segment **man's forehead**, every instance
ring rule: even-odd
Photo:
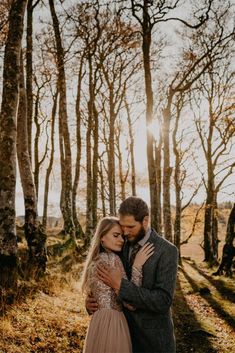
[[[120,215],[119,222],[121,226],[132,226],[137,224],[138,223],[135,219],[133,215]]]

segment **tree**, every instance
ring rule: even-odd
[[[126,95],[125,94],[124,102],[127,115],[128,124],[128,128],[130,141],[130,148],[131,166],[131,182],[132,192],[132,196],[137,196],[136,191],[136,178],[135,165],[134,146],[133,126],[133,122],[131,120],[131,115],[129,103],[128,103]]]
[[[49,184],[50,177],[52,170],[54,161],[55,143],[54,139],[55,127],[56,114],[58,101],[58,87],[53,95],[53,105],[51,115],[51,132],[50,136],[51,146],[50,157],[48,166],[46,172],[45,182],[44,195],[44,204],[43,211],[42,224],[44,231],[46,231],[47,225],[47,214],[48,204]]]
[[[79,183],[80,176],[81,162],[82,145],[81,136],[81,126],[82,122],[81,115],[81,96],[82,80],[84,76],[83,70],[84,58],[85,55],[82,55],[80,61],[78,76],[77,90],[76,105],[76,115],[77,119],[76,126],[76,138],[77,152],[76,157],[75,174],[73,183],[72,196],[72,206],[73,218],[75,226],[76,232],[77,237],[83,237],[84,235],[83,231],[80,224],[77,214],[77,209],[76,205],[77,197],[77,191]]]
[[[23,58],[21,54],[20,77],[19,102],[17,122],[17,154],[21,180],[24,197],[25,211],[25,220],[24,229],[29,251],[27,265],[27,270],[26,277],[39,278],[45,273],[47,259],[46,254],[46,248],[45,244],[46,240],[46,235],[43,233],[42,228],[38,221],[37,208],[37,198],[35,186],[33,178],[32,170],[29,151],[27,127],[27,107],[26,94],[24,78]]]
[[[181,59],[181,63],[178,64],[177,72],[168,87],[166,94],[166,103],[163,112],[163,146],[164,150],[163,183],[163,206],[164,232],[166,236],[170,241],[172,237],[171,222],[170,191],[170,182],[171,176],[169,140],[170,132],[171,111],[174,98],[177,93],[188,92],[210,68],[211,60],[215,63],[219,61],[223,56],[226,49],[232,41],[234,34],[234,29],[224,32],[222,24],[226,17],[229,11],[229,7],[220,10],[220,15],[216,12],[210,21],[211,25],[211,31],[203,33],[205,23],[202,28],[201,25],[199,33],[191,33],[191,43],[188,49],[184,49],[184,60]],[[201,40],[204,45],[199,46],[197,42]]]
[[[17,242],[15,230],[15,193],[16,171],[16,122],[19,91],[20,57],[22,36],[23,36],[24,16],[27,0],[16,0],[12,2],[9,15],[9,26],[5,49],[3,79],[3,86],[2,101],[0,119],[0,249],[0,288],[2,297],[4,289],[9,290],[10,288],[14,291],[17,285],[17,273],[18,267],[17,246]]]
[[[35,134],[33,143],[34,169],[34,182],[36,191],[36,195],[38,199],[39,187],[40,169],[44,162],[47,155],[48,149],[48,135],[46,138],[45,149],[43,153],[40,139],[42,130],[44,126],[47,116],[43,116],[40,109],[42,97],[41,91],[46,87],[48,83],[51,79],[51,75],[46,72],[41,72],[40,79],[40,84],[35,74],[34,79],[36,88],[34,110],[34,114],[33,118],[35,126]],[[42,152],[42,158],[39,157]],[[27,129],[30,127],[28,123]],[[33,144],[30,142],[29,146]]]
[[[133,32],[133,28],[131,24],[125,23],[121,16],[117,14],[113,15],[110,9],[107,13],[106,19],[105,30],[103,34],[101,43],[99,47],[99,55],[98,60],[101,70],[100,78],[103,84],[101,88],[102,97],[101,98],[107,129],[107,136],[108,140],[106,145],[107,149],[108,163],[107,167],[108,171],[109,195],[109,200],[110,214],[116,215],[116,185],[115,166],[116,162],[115,155],[115,131],[117,123],[117,118],[124,104],[124,98],[128,89],[131,85],[131,78],[136,72],[140,64],[138,59],[139,37]],[[109,18],[113,16],[112,26],[109,21],[107,24],[107,18]]]
[[[121,189],[120,198],[121,196],[121,201],[124,201],[126,197],[126,184],[128,177],[130,167],[129,166],[129,157],[130,151],[128,151],[128,146],[127,144],[126,150],[127,154],[126,163],[127,166],[125,171],[123,165],[123,154],[121,148],[121,138],[122,128],[121,119],[119,118],[117,122],[117,125],[115,131],[115,140],[116,154],[117,154],[119,169],[118,167],[119,173],[119,178]]]
[[[152,133],[149,131],[148,126],[151,126],[153,121],[153,110],[154,104],[152,82],[151,57],[151,50],[152,34],[154,27],[161,22],[178,21],[193,29],[197,29],[207,21],[213,0],[210,0],[204,8],[204,4],[201,6],[204,11],[203,15],[201,9],[196,11],[192,23],[186,21],[180,18],[171,17],[172,12],[179,7],[179,0],[171,1],[165,0],[156,3],[148,0],[139,1],[131,0],[131,10],[134,17],[140,25],[142,37],[142,46],[145,81],[146,103],[146,117],[147,139],[147,154],[149,181],[150,193],[151,219],[152,226],[160,233],[161,231],[161,216],[160,212],[161,208],[160,203],[160,187],[157,182],[156,165],[159,166],[159,161],[155,162],[154,149],[154,141]],[[165,122],[163,129],[164,159],[163,193],[164,205],[164,231],[169,240],[172,240],[171,223],[170,215],[171,216],[169,201],[170,203],[169,184],[171,170],[168,164],[169,158],[168,118],[164,118]],[[167,105],[164,111],[164,116],[167,116],[169,112],[169,105]],[[168,103],[171,104],[171,92],[170,94]],[[160,150],[158,150],[157,157],[160,158]]]
[[[215,275],[222,275],[224,271],[227,276],[231,276],[232,278],[232,264],[233,258],[235,255],[235,247],[233,243],[234,242],[235,234],[235,204],[234,204],[232,209],[231,210],[228,221],[227,225],[227,229],[225,243],[223,250],[221,262],[219,267],[217,271],[212,274]]]
[[[32,159],[32,153],[31,149],[32,145],[32,128],[33,106],[33,87],[32,89],[33,83],[33,40],[33,11],[40,1],[41,0],[36,0],[34,4],[34,0],[28,0],[27,7],[27,27],[26,32],[27,30],[26,40],[27,44],[26,55],[26,83],[27,105],[27,117],[28,123],[27,121],[28,141],[28,148],[30,156],[30,159]]]
[[[172,139],[173,150],[174,156],[174,167],[173,172],[175,195],[175,206],[174,229],[174,243],[177,247],[180,255],[181,237],[181,224],[182,216],[184,211],[191,203],[193,199],[197,193],[202,183],[200,183],[194,187],[194,190],[188,200],[182,205],[183,197],[183,191],[187,178],[189,178],[190,174],[188,166],[192,163],[192,159],[191,150],[195,147],[194,142],[195,138],[192,138],[193,131],[189,129],[189,126],[187,126],[185,119],[182,119],[182,109],[186,106],[187,102],[187,96],[183,93],[179,93],[175,98],[175,103],[174,101],[175,108],[173,124]],[[187,243],[189,238],[192,236],[193,230],[192,231],[188,239],[183,242]],[[187,140],[189,136],[190,141]],[[197,218],[196,214],[195,221]]]
[[[206,191],[206,198],[204,220],[204,243],[205,261],[212,263],[216,262],[218,257],[218,232],[217,209],[217,195],[222,188],[225,181],[233,172],[235,167],[235,160],[229,156],[233,143],[235,134],[234,123],[234,104],[231,100],[233,94],[234,80],[234,73],[231,67],[231,62],[230,41],[224,47],[224,49],[220,56],[220,61],[214,61],[210,54],[208,57],[208,70],[198,83],[198,89],[199,95],[197,99],[197,107],[207,105],[208,113],[202,112],[203,115],[207,115],[206,119],[195,117],[195,122],[203,153],[206,163],[206,171],[202,178]]]
[[[71,240],[75,241],[74,224],[72,214],[72,162],[70,140],[70,135],[68,125],[67,102],[66,82],[64,61],[65,57],[64,51],[62,43],[60,31],[58,18],[55,9],[53,0],[49,0],[50,9],[52,18],[56,44],[56,49],[58,76],[59,107],[59,135],[60,147],[61,169],[61,180],[62,184],[60,204],[61,210],[63,216],[64,222],[64,232],[71,235]]]

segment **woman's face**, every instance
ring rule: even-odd
[[[124,244],[123,233],[121,227],[118,225],[114,225],[112,229],[104,235],[101,239],[103,247],[108,250],[116,252],[120,252],[122,250],[123,242]]]

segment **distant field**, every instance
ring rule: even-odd
[[[202,209],[199,214],[194,233],[187,244],[181,246],[181,254],[185,257],[189,257],[198,262],[204,261],[202,260],[204,255],[202,247],[200,245],[203,241],[203,226],[204,210]],[[182,217],[182,228],[181,241],[185,240],[188,237],[192,230],[192,227],[197,210],[199,206],[192,205],[185,210]],[[221,255],[223,246],[226,233],[226,229],[228,217],[229,217],[230,209],[226,208],[220,208],[218,211],[218,222],[219,234],[218,234],[220,242],[219,245],[219,258]],[[62,228],[63,224],[62,218],[48,217],[48,245],[58,242],[58,236],[55,234],[58,234]],[[17,224],[22,226],[24,222],[24,217],[20,215],[17,219]],[[84,214],[81,221],[83,227],[85,223]],[[174,217],[174,208],[173,210],[173,219]],[[40,222],[42,217],[39,217]],[[62,240],[60,236],[59,235],[59,239]]]
[[[200,212],[193,236],[190,239],[188,243],[181,246],[181,252],[182,256],[189,257],[198,262],[203,261],[204,257],[204,253],[202,248],[200,244],[204,243],[203,242],[203,229],[204,225],[203,221],[204,213],[203,208]],[[228,209],[218,209],[218,237],[220,241],[219,244],[219,257],[221,256],[225,238],[226,234],[226,230],[227,222],[229,216],[230,210]],[[183,215],[182,222],[182,240],[186,239],[191,232],[195,216],[197,210],[197,206],[192,206],[187,209]]]

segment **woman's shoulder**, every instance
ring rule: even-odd
[[[113,252],[109,252],[103,251],[105,252],[101,252],[98,257],[97,262],[104,262],[110,264],[114,264],[117,260],[118,262],[119,256]]]

